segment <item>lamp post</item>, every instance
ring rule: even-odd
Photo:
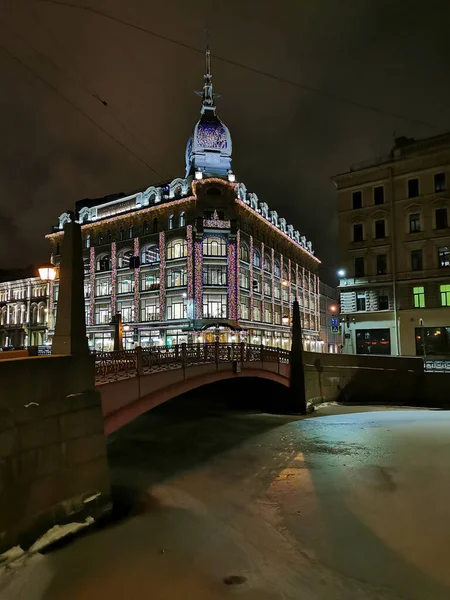
[[[57,273],[57,269],[55,265],[49,263],[38,268],[40,280],[47,283],[47,293],[49,298],[52,291],[52,282],[56,279]],[[29,347],[31,344],[32,330],[33,320],[33,316],[31,312],[30,316],[29,331]],[[47,298],[47,326],[49,325],[49,321],[50,315],[48,309],[49,303]],[[48,339],[46,335],[46,339]]]

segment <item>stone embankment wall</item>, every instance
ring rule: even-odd
[[[94,388],[93,365],[90,358],[74,360],[70,355],[0,360],[0,553],[18,543],[25,549],[43,533],[56,524],[62,524],[91,516],[95,519],[110,508],[110,492],[103,419],[99,395]]]

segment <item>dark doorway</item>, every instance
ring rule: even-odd
[[[356,344],[357,354],[384,355],[391,355],[390,330],[388,329],[370,329],[366,330],[356,330]]]

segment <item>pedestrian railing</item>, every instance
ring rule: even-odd
[[[226,344],[215,342],[217,343],[191,344],[184,344],[172,346],[162,346],[147,348],[137,348],[133,350],[123,350],[108,352],[93,352],[95,360],[96,383],[105,383],[163,371],[167,371],[205,364],[218,363],[270,362],[275,363],[289,363],[290,351],[274,347],[241,344]]]

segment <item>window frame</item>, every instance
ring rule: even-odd
[[[414,178],[409,178],[407,181],[407,197],[410,198],[416,198],[420,196],[420,185],[419,178],[417,177],[412,177]],[[414,191],[412,187],[413,182],[417,182],[417,193],[414,193]]]
[[[361,209],[363,206],[362,190],[357,190],[352,192],[352,209],[355,210]],[[355,198],[359,198],[359,200],[356,204],[360,204],[355,206]]]
[[[413,289],[413,300],[414,308],[424,308],[426,307],[425,300],[425,291],[424,286],[414,286]]]

